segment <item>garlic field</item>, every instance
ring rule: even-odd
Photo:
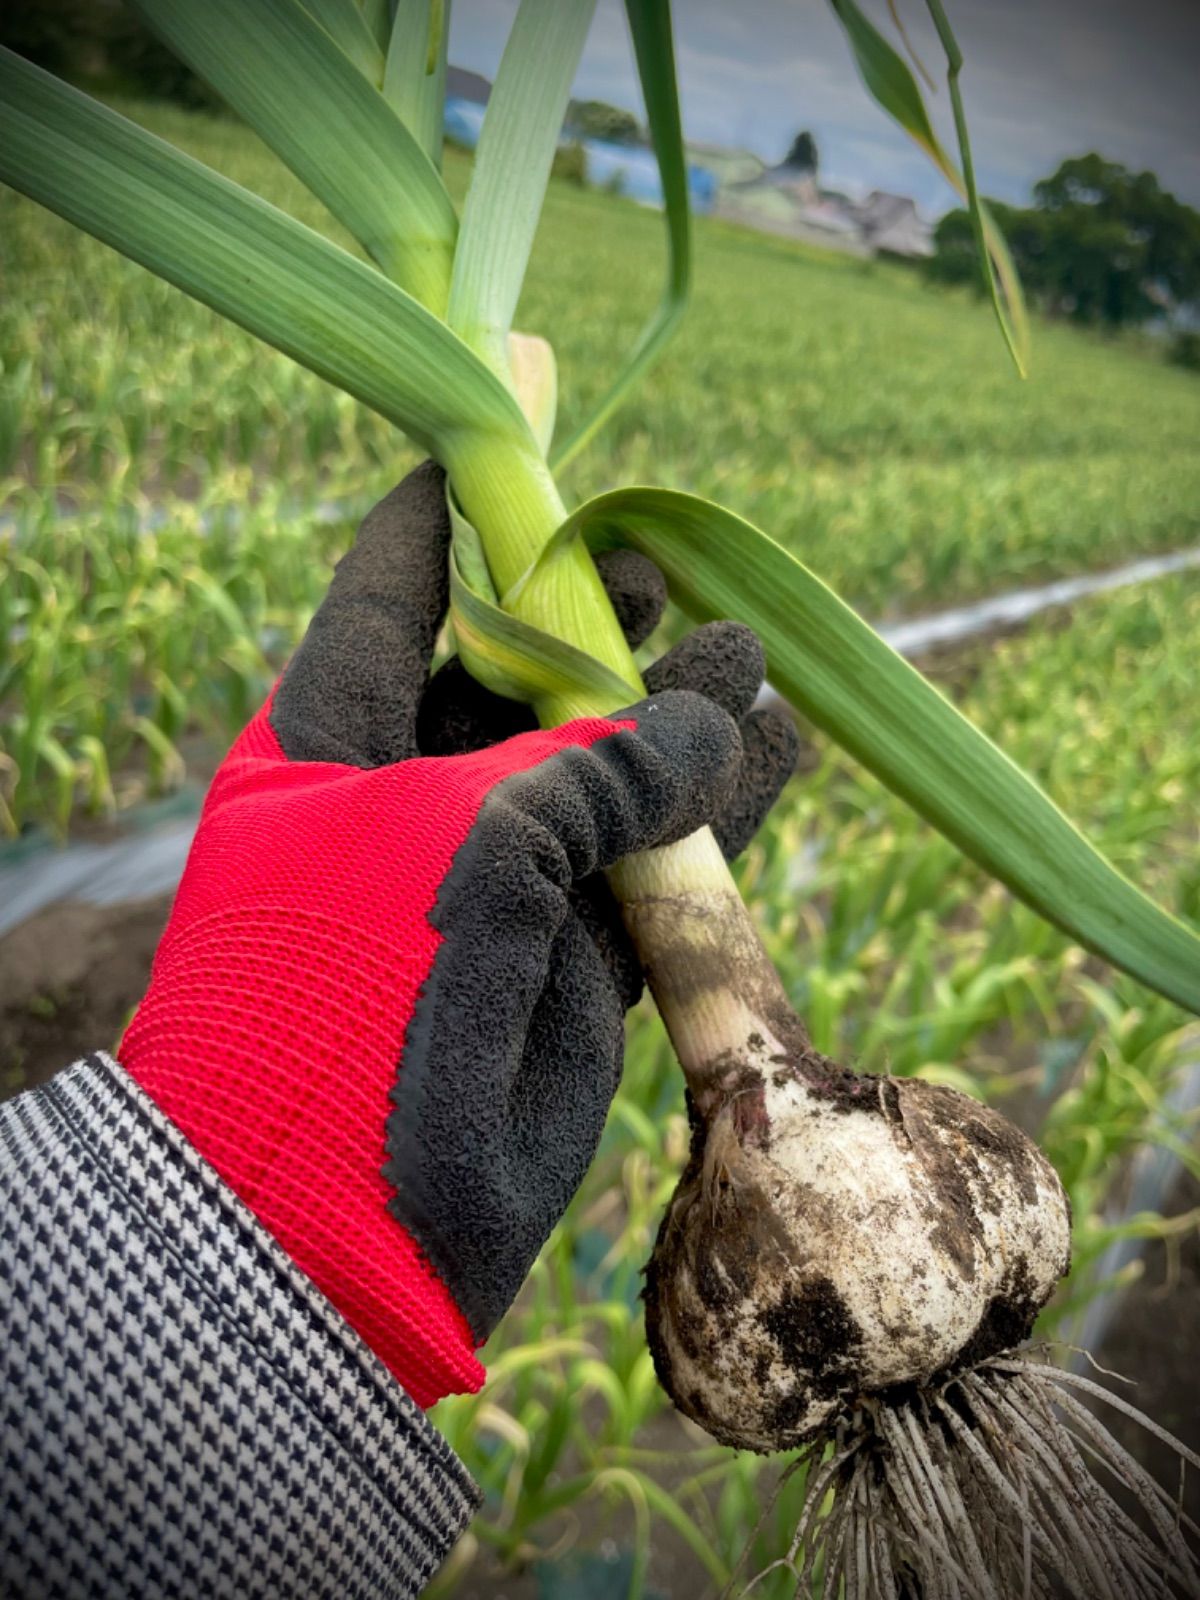
[[[361,513],[416,460],[380,418],[27,201],[0,191],[0,841],[37,829],[70,836],[176,783],[199,733],[218,750],[251,712],[302,629]],[[682,333],[648,380],[563,482],[570,499],[636,480],[712,494],[774,534],[872,620],[903,615],[1200,542],[1200,384],[1149,345],[1037,326],[1031,381],[1014,379],[983,304],[928,288],[902,268],[832,258],[700,220],[697,292]],[[1098,1267],[1118,1230],[1183,1240],[1189,1224],[1123,1214],[1119,1181],[1138,1150],[1163,1144],[1200,1177],[1194,1120],[1171,1106],[1200,1040],[1184,1013],[1084,954],[994,884],[823,738],[808,731],[800,774],[738,870],[771,954],[819,1049],[867,1071],[917,1072],[996,1101],[1042,1137],[1075,1207],[1075,1269],[1042,1326],[1067,1339],[1099,1287]],[[784,1546],[800,1484],[793,1479],[755,1535],[778,1464],[732,1454],[668,1412],[640,1330],[639,1276],[687,1145],[681,1082],[646,1006],[633,1016],[626,1079],[589,1180],[484,1357],[491,1379],[481,1396],[442,1402],[435,1415],[489,1498],[440,1583],[445,1592],[496,1593],[488,1574],[515,1563],[504,1594],[539,1595],[546,1561],[608,1560],[614,1593],[669,1593],[669,1569],[690,1573],[688,1594],[717,1593],[749,1542],[747,1576]],[[1095,599],[924,665],[946,693],[1047,788],[1124,872],[1177,914],[1200,921],[1200,574],[1180,575]],[[658,288],[661,221],[616,198],[552,184],[519,325],[549,335],[559,355],[565,435],[607,384],[615,327],[631,342]],[[251,136],[234,122],[126,103],[120,109],[318,227],[348,241]],[[461,194],[469,168],[451,151],[447,178]],[[22,1081],[16,1059],[0,1063],[10,1088]],[[1146,1270],[1162,1276],[1162,1246],[1151,1246]],[[791,1593],[782,1573],[755,1592]]]

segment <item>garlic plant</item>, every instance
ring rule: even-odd
[[[0,51],[0,177],[227,315],[388,417],[447,467],[455,532],[451,576],[453,639],[470,670],[500,692],[532,702],[544,722],[611,711],[640,697],[643,686],[591,560],[593,550],[626,544],[651,556],[691,618],[738,617],[760,634],[775,687],[986,869],[1078,941],[1169,997],[1200,1012],[1200,939],[1121,877],[1037,788],[806,568],[738,516],[682,492],[620,488],[567,514],[551,469],[582,447],[668,338],[687,298],[692,253],[668,0],[626,0],[663,185],[670,261],[664,300],[596,415],[554,455],[554,358],[544,342],[512,337],[512,323],[556,142],[595,0],[522,0],[489,106],[461,219],[439,176],[446,28],[440,4],[310,0],[135,0],[146,19],[269,143],[360,242],[369,265],[17,57]],[[1100,1560],[1108,1587],[1078,1589],[1071,1542],[1050,1532],[1084,1492],[1076,1441],[1094,1425],[1071,1411],[1056,1434],[1034,1418],[1048,1391],[1002,1354],[1022,1342],[1069,1261],[1069,1215],[1061,1185],[1038,1149],[990,1109],[921,1081],[858,1077],[811,1051],[710,833],[622,862],[611,878],[689,1085],[694,1146],[647,1273],[647,1324],[659,1374],[678,1405],[721,1440],[761,1451],[807,1444],[814,1487],[799,1535],[853,1595],[1001,1593],[1018,1548],[1026,1593],[1163,1594],[1195,1577],[1179,1529],[1141,1532],[1087,1488],[1087,1515],[1108,1532]],[[965,181],[936,140],[911,73],[851,0],[831,0],[870,91],[966,193],[1006,291],[1010,348],[1023,346],[1019,293],[999,237],[974,196],[952,39],[938,0],[929,2],[948,54]],[[1040,1531],[1022,1543],[1005,1521],[1013,1501],[960,1486],[1001,1477]],[[790,1554],[799,1583],[814,1569]]]

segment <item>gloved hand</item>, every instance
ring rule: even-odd
[[[722,624],[699,630],[651,672],[652,697],[622,713],[494,740],[529,720],[524,709],[484,693],[454,663],[429,681],[429,659],[447,603],[448,526],[440,471],[427,464],[370,513],[294,658],[215,776],[146,994],[118,1049],[122,1062],[422,1405],[483,1382],[475,1351],[497,1323],[586,1172],[621,1074],[624,1011],[640,992],[641,974],[601,871],[628,853],[675,840],[716,819],[730,847],[746,842],[795,763],[794,737],[785,719],[748,711],[762,675],[761,651],[748,629]],[[646,632],[661,608],[646,580],[662,581],[648,562],[610,562],[609,584],[632,632]]]

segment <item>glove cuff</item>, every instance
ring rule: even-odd
[[[480,1494],[441,1434],[180,1133],[109,1058],[95,1055],[0,1107],[0,1229],[5,1257],[0,1287],[6,1337],[0,1352],[0,1595],[124,1600],[211,1596],[231,1600],[309,1600],[313,1597],[413,1597],[424,1588],[479,1504]]]

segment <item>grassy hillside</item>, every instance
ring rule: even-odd
[[[1110,345],[1067,330],[1038,329],[1033,376],[1023,385],[1012,375],[988,312],[976,301],[927,288],[904,269],[834,258],[702,220],[697,225],[698,280],[693,311],[660,368],[566,480],[575,495],[630,481],[658,481],[719,497],[796,549],[849,598],[871,609],[898,611],[1191,541],[1200,533],[1200,386],[1191,374],[1167,368],[1135,344]],[[7,289],[0,330],[5,369],[0,468],[90,499],[105,492],[212,494],[236,466],[253,464],[259,492],[270,482],[302,500],[320,487],[365,496],[386,487],[408,459],[387,425],[37,208],[6,193],[0,212],[0,266]],[[632,340],[658,294],[662,254],[660,218],[609,196],[553,185],[521,313],[522,325],[549,334],[559,351],[564,428],[611,379],[616,351]],[[319,207],[244,128],[216,119],[134,105],[139,120],[319,227],[336,232]],[[461,194],[470,169],[451,152],[449,182]]]

